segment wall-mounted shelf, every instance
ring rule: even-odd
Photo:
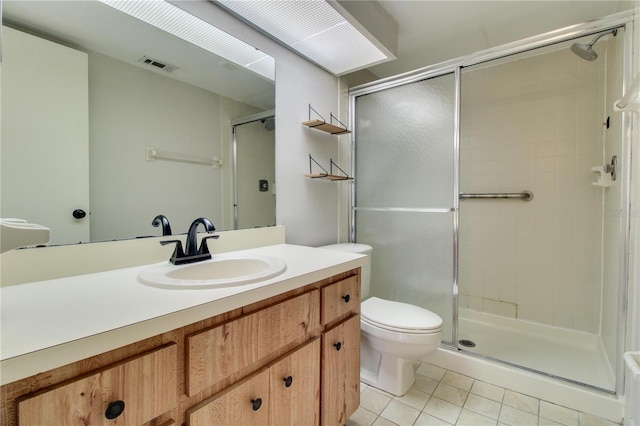
[[[334,162],[330,158],[330,170],[329,172],[321,165],[309,154],[309,173],[304,176],[314,179],[321,179],[333,181],[353,180],[353,177],[351,177]],[[323,170],[322,172],[314,173],[312,169],[314,163]],[[335,174],[333,172],[334,165],[342,174],[341,175]]]
[[[325,119],[309,104],[309,120],[302,123],[304,125],[310,128],[322,131],[328,133],[332,135],[339,135],[351,133],[351,131],[347,129],[345,125],[338,120],[331,112],[330,115],[330,121],[328,124]],[[321,118],[319,119],[311,119],[311,113],[312,111]],[[342,126],[342,127],[333,124],[334,120]]]
[[[327,174],[325,173],[317,173],[313,174],[305,174],[305,176],[314,179],[323,179],[332,181],[336,181],[353,180],[353,177],[344,176]]]

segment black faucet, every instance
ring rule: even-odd
[[[157,227],[162,226],[162,235],[165,236],[172,235],[171,227],[170,226],[169,221],[166,216],[160,214],[155,217],[152,222],[152,226]]]
[[[215,226],[207,219],[202,217],[194,220],[190,226],[188,231],[185,246],[187,252],[183,251],[181,240],[169,240],[160,242],[161,246],[173,243],[177,245],[170,259],[170,263],[177,265],[197,262],[207,260],[212,258],[207,245],[207,240],[212,238],[216,239],[220,237],[217,235],[209,236],[203,238],[199,249],[197,247],[197,230],[200,224],[204,225],[206,232],[211,233],[215,231]]]

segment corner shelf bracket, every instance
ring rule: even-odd
[[[331,113],[330,114],[330,119],[329,124],[309,103],[308,112],[309,116],[308,121],[303,122],[302,124],[310,128],[319,130],[328,133],[332,135],[339,135],[351,133],[351,131]],[[312,119],[312,111],[321,119]],[[339,126],[333,124],[334,121],[341,125]]]
[[[334,181],[349,180],[353,180],[353,177],[348,176],[348,174],[342,169],[330,158],[330,168],[329,172],[309,154],[309,173],[304,176],[314,179],[324,179]],[[313,166],[314,163],[323,171],[319,173],[313,173]],[[339,170],[340,174],[334,174],[333,169],[335,168]]]

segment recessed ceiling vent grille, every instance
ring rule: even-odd
[[[148,65],[149,67],[153,67],[170,73],[179,68],[164,61],[149,57],[145,55],[138,60],[138,62]]]

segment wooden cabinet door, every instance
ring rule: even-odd
[[[321,368],[322,384],[321,407],[321,421],[323,425],[343,425],[358,407],[360,402],[360,315],[355,315],[325,332],[322,337],[322,359]]]
[[[230,425],[238,426],[247,425],[268,425],[270,404],[269,389],[269,368],[264,368],[247,378],[229,387],[199,404],[187,410],[187,426],[193,426],[197,425],[210,426],[219,425],[223,426]]]
[[[275,363],[270,367],[271,425],[319,425],[320,371],[320,339],[316,338],[290,355]]]
[[[45,390],[18,403],[18,418],[20,426],[31,425],[141,425],[174,408],[177,404],[176,368],[177,364],[177,345],[173,343],[83,378],[67,382],[50,390]],[[118,404],[109,406],[116,401],[122,401],[124,409],[120,414],[111,420],[106,417],[106,412],[110,410],[110,417],[118,413]]]

